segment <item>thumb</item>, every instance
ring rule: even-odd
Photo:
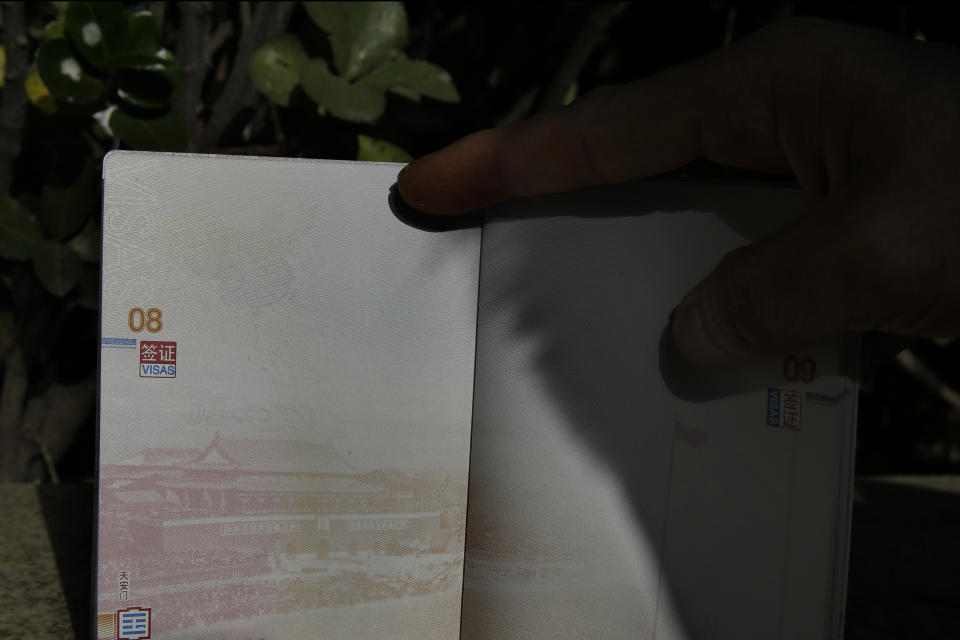
[[[710,365],[735,365],[789,350],[840,331],[844,326],[849,301],[844,294],[842,260],[846,254],[836,241],[836,236],[825,236],[810,217],[804,217],[786,230],[761,242],[734,250],[726,256],[706,278],[689,292],[674,311],[672,329],[677,348],[690,361]]]

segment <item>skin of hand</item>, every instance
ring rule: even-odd
[[[794,224],[764,241],[731,251],[677,306],[672,331],[680,352],[700,364],[733,365],[789,350],[841,331],[879,330],[903,335],[937,337],[960,336],[960,54],[957,50],[819,20],[799,19],[776,23],[706,57],[630,84],[598,88],[570,106],[501,128],[479,131],[412,163],[401,172],[397,186],[407,203],[430,214],[458,214],[508,199],[641,178],[683,166],[697,157],[729,166],[795,175],[807,199],[807,210]]]

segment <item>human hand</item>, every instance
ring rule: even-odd
[[[405,201],[428,213],[457,214],[507,199],[646,177],[679,167],[698,157],[745,169],[794,174],[808,198],[807,212],[787,229],[763,241],[733,251],[678,304],[672,330],[679,349],[688,359],[705,364],[734,364],[790,349],[844,330],[873,330],[928,337],[960,335],[960,83],[960,55],[956,50],[816,20],[779,22],[711,55],[634,83],[597,89],[571,106],[504,127],[477,132],[406,167],[397,182]]]

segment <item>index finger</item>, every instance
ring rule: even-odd
[[[777,26],[700,60],[672,68],[639,82],[598,89],[567,107],[503,127],[474,133],[405,167],[397,183],[402,195],[412,205],[428,213],[451,214],[477,209],[512,197],[533,195],[650,176],[679,167],[698,157],[741,168],[779,172],[790,171],[790,163],[782,147],[775,102],[782,85],[784,66],[791,67],[789,93],[805,103],[817,99],[819,62],[809,48],[788,52]],[[800,25],[799,29],[824,29],[816,23]]]

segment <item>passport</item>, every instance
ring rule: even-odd
[[[727,251],[778,230],[803,208],[797,190],[779,187],[645,181],[510,202],[440,229],[407,214],[393,187],[401,165],[391,164],[111,151],[104,161],[103,257],[100,361],[98,530],[94,637],[101,638],[652,638],[839,638],[842,633],[856,414],[855,339],[844,335],[740,370],[704,370],[684,362],[669,339],[669,312]]]

